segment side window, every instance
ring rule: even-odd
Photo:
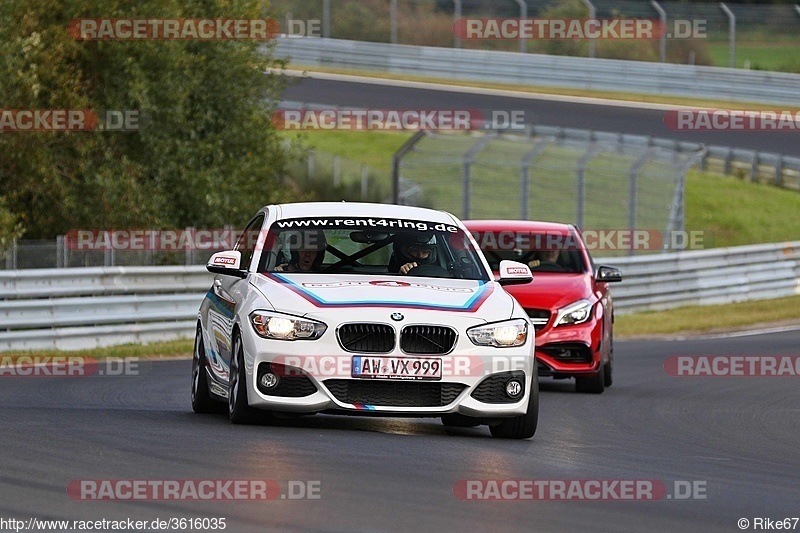
[[[242,233],[233,250],[241,251],[241,264],[243,269],[249,269],[253,256],[260,231],[264,221],[264,214],[259,214],[250,222]]]

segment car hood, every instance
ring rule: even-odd
[[[315,317],[342,316],[344,310],[349,314],[357,310],[359,315],[377,308],[385,310],[426,315],[430,313],[451,313],[484,321],[502,320],[511,317],[514,304],[513,300],[496,282],[484,282],[469,280],[379,275],[266,273],[255,276],[254,284],[278,311]]]
[[[534,281],[530,284],[510,286],[505,288],[524,308],[547,309],[559,309],[578,300],[592,298],[592,280],[590,274],[538,273],[534,273]]]

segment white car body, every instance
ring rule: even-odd
[[[218,274],[199,311],[192,395],[195,411],[208,411],[212,401],[227,401],[233,422],[249,420],[256,411],[271,415],[327,413],[398,416],[442,417],[446,425],[489,425],[496,437],[528,438],[535,432],[538,409],[538,387],[534,357],[534,333],[521,306],[501,287],[501,283],[523,283],[532,280],[528,266],[508,261],[501,269],[501,281],[494,280],[486,260],[461,222],[449,213],[406,206],[351,203],[302,203],[266,206],[255,216],[233,251],[216,253],[209,262],[209,270]],[[438,260],[432,271],[444,278],[390,273],[380,265],[362,265],[358,247],[374,249],[371,255],[387,254],[407,233],[418,240],[438,235],[431,257]],[[327,272],[290,272],[282,260],[293,235],[312,236],[316,230],[327,236],[323,246]],[[299,220],[325,221],[324,230],[303,227],[278,230],[278,224],[295,224]],[[416,221],[417,227],[447,228],[441,232],[409,230],[392,234],[394,221],[398,226]],[[467,329],[502,322],[498,327],[468,334]],[[312,335],[308,338],[264,338],[274,334],[272,325],[279,335]],[[475,342],[510,343],[517,345],[487,346]],[[248,249],[247,234],[255,241],[255,250]],[[518,396],[503,395],[507,387]],[[338,236],[337,244],[331,245],[331,235]],[[522,387],[507,383],[516,379]]]

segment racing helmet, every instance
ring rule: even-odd
[[[394,256],[401,265],[408,262],[416,262],[419,264],[433,264],[436,260],[436,247],[437,243],[436,236],[430,233],[400,233],[395,238],[393,246]],[[423,253],[427,252],[427,257],[422,257],[411,254],[414,252]]]

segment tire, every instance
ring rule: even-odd
[[[200,324],[198,324],[194,346],[192,365],[192,378],[191,401],[193,411],[200,414],[219,413],[222,411],[222,404],[212,399],[209,391],[206,359]]]
[[[576,391],[582,393],[600,394],[604,392],[605,386],[605,364],[601,364],[599,367],[599,371],[596,375],[588,377],[576,377]]]
[[[536,431],[538,423],[539,401],[538,370],[534,363],[534,370],[531,379],[531,390],[526,414],[503,420],[501,423],[489,427],[492,436],[496,438],[515,439],[525,439],[533,437]]]
[[[457,413],[452,413],[441,416],[442,424],[447,428],[473,428],[481,425],[480,421],[471,417]]]
[[[249,406],[247,395],[246,377],[246,372],[244,366],[244,357],[243,348],[240,336],[237,334],[234,338],[233,349],[229,374],[228,395],[228,413],[230,421],[235,424],[251,424],[257,422],[262,412]]]
[[[613,384],[613,362],[614,358],[613,337],[613,332],[610,337],[610,341],[609,360],[605,363],[604,367],[604,384],[605,388],[611,387]]]

